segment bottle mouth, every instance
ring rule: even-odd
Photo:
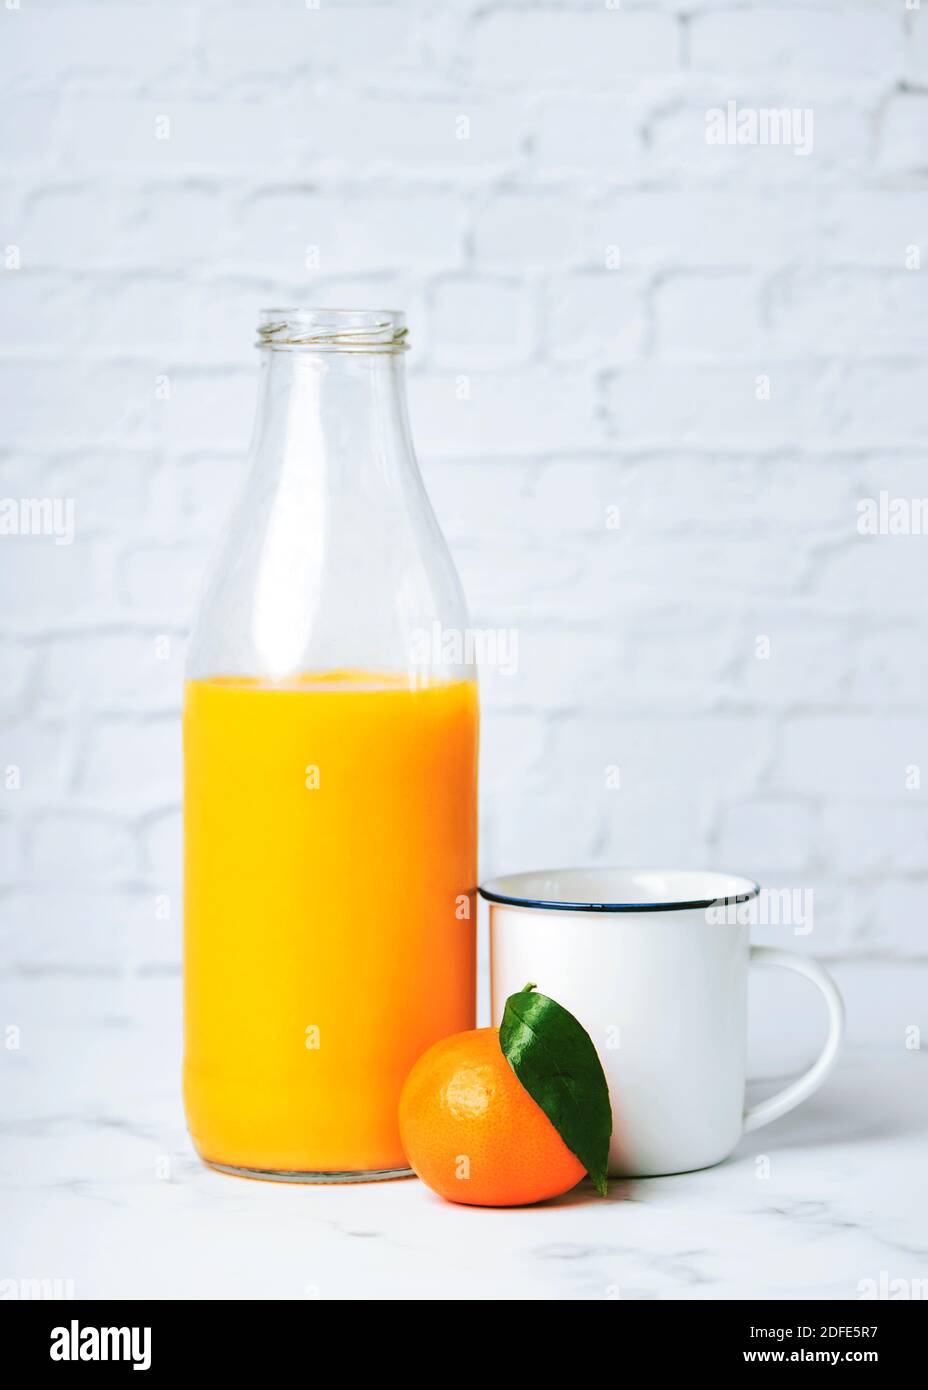
[[[258,326],[258,346],[281,350],[309,349],[319,351],[398,353],[407,350],[407,331],[404,312],[391,310],[351,310],[316,308],[272,308],[262,310]]]

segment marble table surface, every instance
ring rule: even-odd
[[[745,1138],[732,1158],[714,1169],[675,1177],[614,1183],[606,1201],[584,1185],[563,1199],[533,1209],[485,1210],[445,1204],[416,1180],[334,1188],[254,1183],[217,1174],[198,1163],[186,1135],[178,1094],[178,980],[164,978],[146,981],[26,980],[4,987],[0,1007],[19,1030],[0,1052],[0,1280],[60,1280],[59,1290],[76,1297],[347,1299],[599,1299],[858,1298],[862,1281],[928,1279],[928,1055],[922,1052],[848,1053],[819,1094],[774,1125]]]

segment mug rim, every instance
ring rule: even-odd
[[[494,877],[478,887],[478,892],[488,902],[509,906],[539,910],[602,913],[607,914],[675,911],[699,909],[740,904],[754,899],[761,892],[760,883],[743,876],[711,870],[672,870],[636,869],[607,866],[596,868],[582,868],[575,866],[570,868],[534,870]],[[560,875],[589,875],[662,878],[688,878],[692,880],[727,880],[733,891],[707,896],[703,893],[687,897],[629,899],[626,893],[624,901],[584,897],[568,899],[525,894],[518,891],[518,883],[537,883]]]

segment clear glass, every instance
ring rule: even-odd
[[[185,694],[185,1102],[191,1135],[202,1158],[222,1170],[287,1180],[340,1181],[407,1174],[395,1112],[402,1081],[417,1056],[436,1039],[474,1024],[477,705],[475,672],[466,662],[467,605],[415,461],[406,407],[403,358],[407,331],[401,314],[381,311],[271,310],[258,328],[262,377],[248,480],[210,576],[191,644]]]

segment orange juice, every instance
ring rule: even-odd
[[[415,1060],[434,1040],[474,1026],[477,694],[475,682],[453,681],[415,690],[385,677],[340,671],[275,685],[247,679],[188,680],[185,695],[185,1104],[190,1130],[199,1154],[211,1163],[259,1172],[300,1175],[371,1174],[406,1168],[395,1112],[402,1083]]]

